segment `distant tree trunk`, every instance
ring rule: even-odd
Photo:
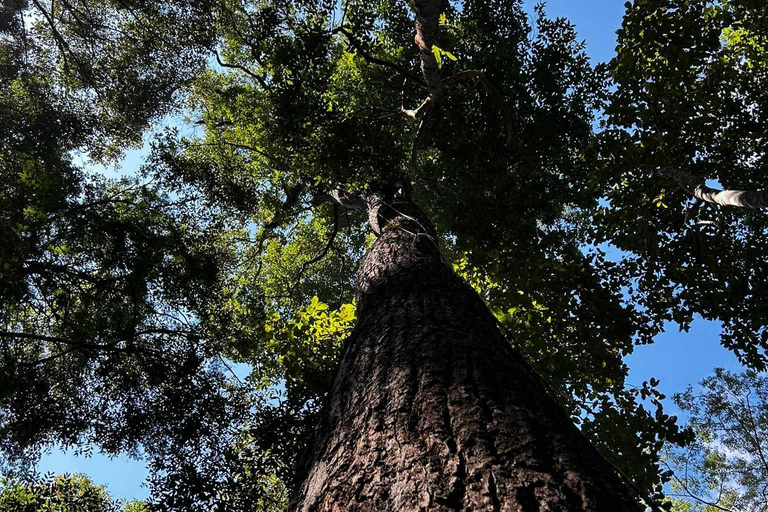
[[[371,213],[382,233],[361,264],[357,277],[358,324],[346,345],[338,373],[305,465],[305,477],[293,506],[300,511],[446,511],[450,510],[493,511],[636,511],[640,508],[611,466],[604,461],[545,390],[528,365],[498,331],[495,320],[477,294],[443,262],[431,224],[413,203],[398,201]]]

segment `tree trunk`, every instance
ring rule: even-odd
[[[382,227],[380,236],[361,264],[357,277],[358,325],[348,340],[340,367],[305,465],[305,477],[293,506],[300,511],[446,511],[450,510],[493,511],[635,511],[641,509],[613,469],[588,442],[549,395],[518,352],[511,347],[497,329],[495,320],[477,294],[443,262],[431,225],[413,203],[399,201],[373,215]]]

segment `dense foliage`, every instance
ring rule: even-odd
[[[120,500],[114,500],[103,486],[97,486],[84,475],[62,475],[44,479],[31,485],[8,479],[0,480],[0,511],[7,512],[148,512],[147,506],[142,502],[134,500],[126,503]]]
[[[659,492],[665,475],[657,467],[663,442],[684,443],[692,438],[665,412],[655,379],[638,389],[627,387],[625,357],[637,342],[649,343],[670,319],[687,326],[695,313],[726,322],[725,342],[749,365],[762,370],[765,358],[765,259],[760,257],[766,219],[759,213],[689,205],[689,197],[653,173],[657,165],[679,166],[728,186],[757,187],[765,183],[765,32],[766,10],[759,3],[639,0],[629,6],[613,63],[593,65],[568,21],[548,18],[541,7],[530,20],[517,0],[446,3],[436,48],[446,85],[427,114],[416,119],[404,114],[424,100],[409,2],[216,0],[154,2],[141,0],[13,0],[0,6],[0,277],[0,438],[8,470],[25,468],[44,445],[93,445],[108,454],[129,453],[150,462],[153,498],[161,508],[192,510],[213,504],[226,511],[257,503],[265,510],[281,510],[293,472],[355,316],[351,286],[355,265],[371,241],[363,216],[327,204],[322,195],[332,187],[411,194],[435,222],[446,257],[488,302],[513,345],[521,349],[584,432],[645,493]],[[87,163],[113,161],[146,138],[152,151],[142,168],[117,181],[94,174]],[[621,263],[606,258],[604,242],[628,253]]]
[[[617,88],[607,109],[609,126],[603,135],[606,141],[603,158],[606,175],[606,201],[594,216],[596,241],[608,242],[633,255],[621,263],[621,271],[633,279],[629,292],[633,301],[648,312],[653,333],[666,321],[673,320],[686,329],[695,315],[724,322],[722,342],[748,366],[764,371],[768,344],[766,297],[767,260],[761,255],[766,243],[766,217],[762,211],[723,208],[696,200],[679,183],[659,176],[656,171],[665,167],[684,171],[703,180],[713,180],[728,189],[765,189],[768,166],[767,126],[768,100],[764,92],[768,73],[766,42],[768,12],[763,1],[641,0],[629,5],[619,35],[618,53],[611,65]]]

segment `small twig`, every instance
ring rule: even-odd
[[[303,263],[298,273],[295,286],[294,287],[294,291],[300,286],[303,276],[307,268],[325,258],[332,246],[338,232],[339,224],[339,206],[337,203],[333,203],[334,218],[332,231],[326,244],[322,251],[318,255]]]
[[[230,373],[238,382],[240,385],[244,385],[243,381],[239,378],[230,365],[229,365],[221,354],[218,354],[218,358]]]

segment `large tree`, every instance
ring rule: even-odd
[[[680,102],[672,79],[656,77],[660,66],[627,65],[655,32],[636,28],[655,16],[672,27],[683,14],[754,32],[763,8],[726,2],[711,12],[691,1],[673,10],[663,2],[637,2],[628,12],[612,74],[618,85],[608,106],[606,66],[592,66],[568,21],[548,19],[540,7],[531,23],[517,1],[334,2],[77,0],[16,0],[0,7],[3,144],[2,320],[4,452],[17,462],[48,443],[93,444],[107,453],[126,451],[149,458],[157,506],[188,510],[214,503],[222,510],[284,508],[286,486],[296,488],[294,507],[302,509],[493,509],[631,510],[658,490],[665,476],[656,466],[663,441],[683,442],[688,438],[663,411],[655,381],[627,390],[623,358],[637,341],[649,343],[668,318],[686,324],[694,312],[733,321],[736,304],[753,298],[734,285],[723,308],[714,305],[712,282],[684,273],[677,246],[708,262],[719,247],[667,235],[677,222],[647,163],[649,140],[660,140],[667,176],[688,183],[676,165],[705,128],[658,133],[661,116],[647,114],[628,91],[656,83],[656,100],[682,105],[678,120],[712,103]],[[153,139],[151,156],[139,174],[119,182],[100,179],[77,166],[82,157],[107,163],[164,117],[167,129]],[[731,330],[728,338],[750,364],[760,365],[763,357],[751,329]],[[752,260],[736,248],[755,244],[736,236],[725,241],[730,257],[715,271],[731,277]],[[636,255],[621,264],[610,263],[595,245],[607,240]],[[232,362],[248,363],[254,369],[245,383],[226,376]],[[692,37],[704,63],[713,63],[710,39]],[[610,128],[595,136],[595,114],[605,107]],[[752,45],[725,45],[723,51],[763,53]],[[750,323],[763,318],[749,301]],[[736,225],[762,218],[745,214]],[[185,112],[185,122],[167,115]]]

